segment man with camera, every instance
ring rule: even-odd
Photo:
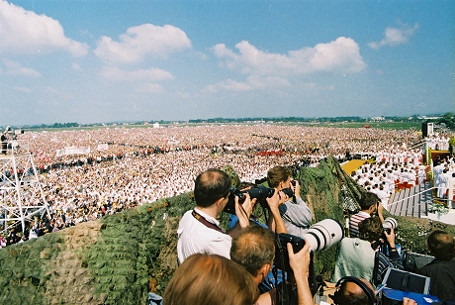
[[[384,222],[383,212],[383,207],[380,198],[375,194],[371,192],[366,192],[360,200],[360,211],[350,217],[349,226],[349,236],[354,238],[359,236],[359,223],[365,219],[369,218],[373,215],[377,215],[382,223]]]
[[[341,241],[335,265],[335,269],[333,275],[334,282],[345,276],[355,276],[360,278],[364,278],[376,285],[382,282],[382,280],[388,267],[403,269],[401,257],[397,251],[395,241],[395,233],[393,228],[388,229],[384,229],[383,225],[378,217],[371,217],[362,221],[359,225],[359,238],[345,238]],[[386,255],[380,251],[380,246],[385,243],[388,244],[389,253]]]
[[[309,228],[312,220],[312,212],[308,206],[301,197],[300,192],[300,185],[298,181],[293,179],[292,172],[289,168],[282,166],[275,166],[268,171],[267,176],[267,180],[270,187],[280,190],[288,188],[292,189],[295,199],[295,203],[290,197],[286,195],[282,198],[280,203],[285,203],[280,206],[280,212],[286,226],[288,233],[302,238]]]
[[[256,305],[267,305],[276,304],[276,300],[281,300],[283,292],[275,287],[268,291],[263,290],[262,283],[269,273],[274,263],[275,253],[275,236],[271,231],[257,225],[253,225],[241,232],[238,236],[233,239],[231,250],[230,252],[232,260],[245,267],[259,287],[262,293],[257,301]],[[313,298],[310,289],[309,282],[310,246],[307,242],[304,247],[295,254],[292,246],[289,242],[286,246],[288,252],[283,254],[288,256],[291,270],[283,270],[293,275],[289,286],[295,287],[297,292],[297,298],[293,299],[292,305],[313,304]]]
[[[232,237],[237,235],[241,229],[249,226],[251,213],[256,202],[256,198],[251,199],[248,192],[243,193],[243,202],[239,203],[239,197],[231,195],[231,181],[228,175],[223,171],[216,169],[211,169],[199,174],[195,181],[194,193],[196,204],[195,208],[186,212],[181,219],[177,231],[178,235],[177,252],[180,265],[186,258],[195,253],[204,253],[217,254],[230,259],[230,250],[232,241]],[[233,229],[226,233],[219,225],[217,218],[225,208],[229,201],[234,196],[235,204],[235,213],[238,218],[238,222]],[[273,198],[267,198],[266,200],[274,220],[278,233],[284,233],[285,227],[278,210],[278,193],[274,193]]]

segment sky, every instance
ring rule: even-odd
[[[455,111],[455,0],[395,0],[391,1],[351,0],[340,1],[316,0],[285,1],[169,0],[110,0],[0,0],[0,126],[16,126],[75,122],[83,124],[125,121],[173,121],[216,118],[326,117],[357,116],[363,117],[420,115]]]

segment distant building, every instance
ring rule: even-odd
[[[371,120],[374,121],[384,121],[385,119],[386,118],[382,116],[380,117],[372,117]]]
[[[153,125],[153,128],[160,128],[160,124],[157,122],[156,121]]]

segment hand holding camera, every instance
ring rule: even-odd
[[[301,198],[301,194],[300,196],[301,191],[301,187],[299,181],[294,179],[294,180],[291,181],[291,188],[293,192],[295,197],[300,198]]]
[[[384,236],[385,236],[388,243],[391,248],[395,248],[395,239],[396,237],[395,232],[393,228],[385,228],[384,231]]]
[[[240,200],[239,196],[235,196],[234,200],[235,202],[235,213],[238,218],[239,224],[241,228],[245,228],[249,226],[249,220],[256,202],[256,198],[252,199],[251,199],[249,194],[248,193],[244,193],[242,197],[242,201],[240,204]]]
[[[313,296],[311,291],[309,279],[310,275],[311,262],[310,247],[310,243],[305,240],[305,246],[301,250],[294,254],[293,244],[289,243],[287,245],[290,266],[292,270],[292,274],[296,284],[297,292],[295,304],[313,304]]]
[[[278,210],[278,206],[281,204],[284,197],[288,198],[287,197],[284,193],[275,189],[275,190],[274,194],[270,197],[268,197],[267,196],[266,201],[271,211],[272,210]]]
[[[309,275],[309,269],[311,260],[310,255],[310,244],[306,241],[304,247],[296,253],[294,253],[293,247],[291,243],[287,243],[287,247],[289,259],[290,266],[293,271],[296,280],[302,277],[304,279],[308,279]]]
[[[380,201],[377,205],[377,213],[378,215],[382,215],[383,213],[383,206],[381,202]]]

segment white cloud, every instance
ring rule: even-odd
[[[107,62],[126,63],[137,63],[144,59],[144,57],[151,54],[166,58],[168,54],[191,47],[191,42],[185,33],[180,29],[171,25],[157,26],[150,24],[144,24],[142,25],[128,28],[125,34],[120,35],[119,41],[114,41],[111,37],[104,36],[98,41],[97,46],[94,52],[96,56]]]
[[[417,23],[412,27],[406,24],[401,24],[400,28],[387,27],[384,32],[384,38],[379,42],[372,42],[368,43],[368,46],[373,49],[378,49],[384,46],[395,46],[401,44],[408,43],[409,39],[415,32],[415,31],[419,29],[419,24]]]
[[[237,92],[250,90],[252,89],[250,85],[244,82],[241,82],[230,79],[227,79],[227,80],[210,85],[207,86],[204,91],[212,93],[215,93],[219,91],[233,91]]]
[[[37,78],[43,76],[39,72],[33,69],[25,67],[23,67],[20,63],[9,60],[4,60],[3,63],[4,68],[2,72],[2,74],[14,76],[19,76],[32,77]]]
[[[138,87],[135,91],[138,92],[143,93],[147,93],[145,94],[151,93],[155,94],[156,93],[160,93],[164,91],[163,87],[161,85],[154,83],[149,83]]]
[[[6,1],[0,0],[0,53],[27,54],[41,54],[59,50],[66,50],[74,56],[82,56],[86,54],[89,46],[65,37],[63,29],[58,21],[44,15],[38,15],[31,11],[27,11],[21,7],[10,4]]]
[[[278,77],[265,77],[257,75],[250,75],[245,82],[241,82],[234,80],[230,79],[213,84],[207,86],[204,90],[205,92],[214,93],[221,91],[228,91],[239,92],[260,89],[270,88],[285,87],[290,85],[286,79]]]
[[[13,90],[24,93],[32,93],[32,90],[27,87],[21,86],[15,86],[17,87],[13,87]]]
[[[74,71],[78,71],[78,72],[82,71],[82,70],[81,66],[77,63],[72,63],[72,68]]]
[[[43,89],[43,90],[46,94],[59,95],[60,93],[58,89],[52,86],[48,86]]]
[[[117,67],[104,67],[101,71],[101,76],[106,79],[110,80],[121,81],[150,81],[165,80],[172,79],[173,75],[169,72],[161,69],[155,68],[146,69],[128,70],[124,70]]]
[[[323,71],[330,72],[334,71],[349,72],[358,72],[364,69],[366,65],[363,61],[358,44],[352,38],[339,37],[334,41],[327,43],[322,43],[312,47],[303,48],[298,50],[290,51],[286,54],[269,53],[259,50],[247,41],[242,41],[235,46],[238,51],[237,53],[222,44],[215,45],[212,49],[213,53],[219,58],[223,60],[226,67],[232,70],[240,72],[244,74],[269,75],[301,75]]]

